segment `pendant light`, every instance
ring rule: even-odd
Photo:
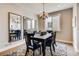
[[[43,12],[39,14],[39,17],[44,20],[48,17],[48,13],[46,12],[45,11],[45,4],[43,2]]]

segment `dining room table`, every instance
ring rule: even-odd
[[[45,52],[46,46],[46,42],[52,37],[51,33],[47,33],[43,35],[37,34],[36,34],[32,37],[30,38],[32,39],[42,43],[42,51],[44,57],[46,53]]]

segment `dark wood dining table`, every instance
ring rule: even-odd
[[[44,57],[45,55],[45,50],[46,46],[45,48],[46,44],[45,46],[47,40],[50,40],[48,39],[52,37],[51,33],[46,33],[46,34],[41,36],[40,34],[35,34],[33,38],[32,36],[31,39],[35,40],[42,43],[42,51]]]

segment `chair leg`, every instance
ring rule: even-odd
[[[55,48],[54,44],[52,44],[53,48],[54,53],[55,52]]]
[[[41,46],[40,48],[40,56],[41,54]]]
[[[35,54],[34,53],[35,51],[33,49],[33,57]]]
[[[57,46],[56,42],[55,45],[56,46]]]
[[[50,48],[51,55],[53,55],[52,52],[51,45]]]
[[[25,55],[26,57],[27,53],[28,51],[29,53],[29,50],[27,48]]]

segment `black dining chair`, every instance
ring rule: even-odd
[[[25,57],[27,54],[28,51],[29,53],[29,49],[33,51],[33,55],[34,57],[34,53],[36,49],[40,48],[40,55],[41,53],[41,45],[39,43],[33,42],[36,41],[32,39],[34,38],[31,39],[31,37],[35,36],[33,35],[29,35],[31,34],[26,33],[25,40],[27,49],[26,52]]]
[[[53,38],[52,38],[55,45],[57,46],[56,43],[56,32],[57,31],[53,32]]]
[[[52,33],[54,31],[50,30],[47,30],[48,33]]]
[[[50,47],[51,55],[54,55],[52,54],[52,50],[51,45],[53,48],[54,53],[55,52],[55,48],[56,40],[55,41],[56,37],[56,32],[51,31],[48,33],[51,33],[51,37],[46,41],[46,47]]]
[[[52,36],[51,36],[46,42],[46,43],[45,47],[49,47],[50,49],[51,55],[53,55],[52,52],[52,46],[51,48],[52,42],[52,38],[51,40]]]
[[[52,33],[52,39],[51,37],[52,40],[52,44],[53,50],[55,53],[55,46],[57,46],[56,43],[56,31]]]

